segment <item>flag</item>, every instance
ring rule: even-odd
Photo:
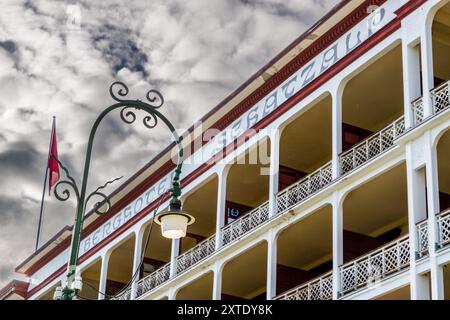
[[[52,186],[56,184],[60,177],[59,163],[54,158],[58,159],[57,146],[56,133],[55,118],[53,123],[53,128],[51,136],[50,152],[48,160],[48,164],[47,168],[49,176],[48,181],[49,191],[49,195],[52,187]]]

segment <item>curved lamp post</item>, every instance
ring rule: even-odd
[[[135,122],[136,118],[135,110],[141,110],[147,113],[143,120],[143,125],[150,129],[156,127],[159,119],[169,128],[178,146],[178,160],[170,191],[171,197],[168,211],[162,212],[154,218],[157,223],[161,225],[163,237],[175,239],[185,236],[187,225],[192,224],[195,220],[192,216],[181,210],[181,202],[178,197],[182,194],[179,182],[183,160],[183,150],[181,144],[181,139],[168,119],[157,110],[164,104],[164,98],[157,90],[149,90],[146,95],[146,101],[122,99],[129,93],[128,87],[123,82],[113,82],[109,89],[111,97],[118,102],[104,110],[97,118],[90,132],[87,148],[81,190],[79,190],[75,181],[59,160],[54,157],[67,176],[67,180],[60,181],[55,185],[54,194],[59,201],[67,201],[70,196],[69,186],[76,195],[77,208],[71,243],[71,249],[67,269],[67,279],[63,287],[58,287],[55,292],[55,299],[62,300],[73,300],[82,288],[82,281],[80,275],[77,271],[77,265],[85,210],[88,202],[95,196],[102,199],[94,205],[94,211],[100,215],[105,214],[111,206],[110,199],[101,190],[111,183],[120,179],[118,178],[107,182],[86,196],[86,190],[89,172],[92,148],[95,134],[100,123],[107,114],[116,109],[121,109],[120,116],[123,121],[128,124]],[[116,95],[115,86],[119,87]],[[100,210],[106,206],[106,210]]]

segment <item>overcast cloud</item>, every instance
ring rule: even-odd
[[[103,108],[113,102],[108,93],[109,84],[119,79],[129,85],[131,98],[143,98],[147,89],[156,88],[162,92],[166,100],[163,110],[181,132],[217,104],[290,43],[339,1],[335,0],[170,0],[105,0],[87,1],[33,0],[2,0],[0,17],[0,288],[13,277],[13,268],[33,252],[52,116],[56,116],[58,147],[61,160],[66,163],[74,177],[79,177],[83,162],[88,132],[95,118]],[[131,126],[122,123],[117,115],[108,118],[102,125],[97,135],[89,185],[93,188],[106,180],[122,174],[126,180],[170,142],[165,128],[147,131],[138,123]],[[65,225],[73,222],[74,204],[60,203],[53,196],[46,201],[43,241],[47,240]],[[81,21],[80,29],[75,27]]]

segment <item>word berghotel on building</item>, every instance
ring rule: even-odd
[[[337,299],[450,299],[450,237],[450,0],[347,0],[342,2],[201,120],[201,126],[189,131],[183,142],[188,152],[181,180],[183,209],[196,217],[196,223],[190,226],[186,238],[171,241],[162,237],[158,225],[152,223],[154,214],[166,208],[169,200],[167,194],[174,168],[171,157],[176,148],[167,148],[112,194],[112,209],[104,217],[88,213],[84,224],[79,263],[84,286],[79,296],[85,299],[233,299],[260,300],[271,299],[314,300]],[[64,278],[72,228],[66,227],[16,268],[16,272],[28,277],[29,282],[13,281],[0,291],[0,299],[52,299],[55,289]]]

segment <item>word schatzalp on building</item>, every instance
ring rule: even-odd
[[[173,173],[172,150],[161,153],[112,195],[112,209],[104,216],[86,215],[80,251],[79,267],[84,283],[80,296],[90,299],[243,299],[250,300],[285,299],[450,299],[450,244],[450,32],[450,2],[443,0],[353,0],[342,2],[284,50],[266,67],[201,120],[202,126],[188,132],[183,142],[192,153],[187,155],[181,181],[183,209],[193,215],[196,221],[181,240],[168,240],[162,237],[158,226],[150,227],[156,207],[160,211],[168,206],[167,192]],[[0,291],[3,299],[52,299],[55,289],[64,280],[71,228],[66,227],[15,269],[26,281],[14,281]],[[257,149],[265,149],[266,158],[263,162],[258,152],[254,162],[245,160]]]

